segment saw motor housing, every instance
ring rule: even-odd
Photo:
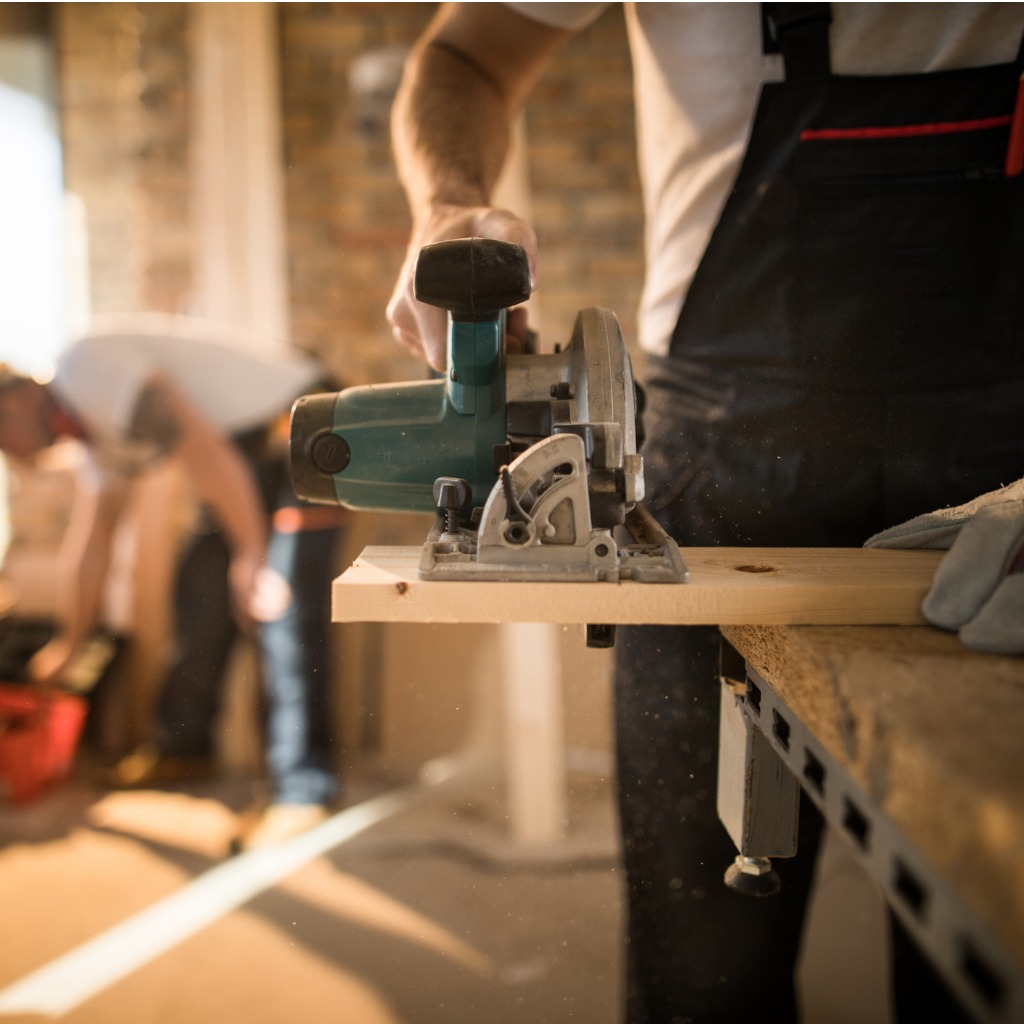
[[[293,485],[300,499],[360,509],[434,513],[439,516],[424,545],[420,575],[432,579],[506,579],[682,581],[686,574],[677,547],[643,510],[643,462],[637,451],[637,390],[617,319],[612,311],[594,307],[579,313],[569,344],[549,354],[508,354],[505,344],[506,310],[530,297],[528,258],[521,246],[475,237],[438,243],[421,250],[414,278],[417,299],[448,310],[447,369],[443,379],[367,386],[300,398],[292,412],[291,455]],[[635,543],[620,546],[614,534],[623,525]]]

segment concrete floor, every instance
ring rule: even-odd
[[[451,786],[384,791],[367,786],[362,799],[287,851],[228,859],[223,853],[250,788],[239,779],[169,792],[106,793],[76,779],[28,809],[0,808],[0,1022],[60,1020],[78,1024],[208,1022],[271,1024],[345,1021],[355,1024],[507,1024],[575,1021],[614,1024],[620,1003],[621,900],[611,804],[607,785],[589,780],[573,787],[570,842],[555,850],[510,849],[491,805]]]

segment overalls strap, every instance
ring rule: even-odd
[[[831,72],[828,30],[832,20],[830,3],[763,3],[762,8],[762,25],[764,53],[782,53],[787,81],[827,77]]]

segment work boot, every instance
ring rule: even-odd
[[[215,776],[216,766],[210,757],[170,755],[163,754],[155,744],[145,742],[101,774],[100,781],[110,789],[140,789],[172,787],[183,784],[207,780]]]

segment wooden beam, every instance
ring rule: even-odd
[[[493,582],[422,581],[418,575],[419,547],[368,547],[333,584],[333,621],[484,623],[536,622],[587,624],[923,625],[920,607],[943,552],[834,549],[687,548],[682,553],[691,575],[686,584]]]
[[[194,76],[195,139],[191,148],[194,211],[193,224],[196,266],[196,313],[249,329],[269,340],[289,337],[288,288],[285,249],[284,175],[281,155],[280,96],[276,3],[199,3],[190,7]]]

